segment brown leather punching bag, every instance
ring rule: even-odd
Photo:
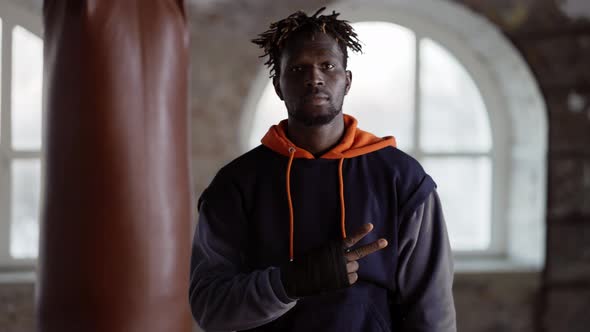
[[[188,33],[183,0],[44,0],[45,48],[45,179],[37,292],[38,331],[47,332],[185,332],[190,331],[191,323],[187,297],[190,242],[191,196],[189,188],[187,83],[188,79]]]

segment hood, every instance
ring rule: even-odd
[[[328,159],[335,159],[350,158],[376,151],[388,146],[396,147],[396,142],[394,136],[389,136],[380,138],[368,132],[362,130],[357,127],[357,120],[350,115],[344,114],[345,133],[340,143],[324,154],[319,158]],[[295,150],[294,158],[315,159],[312,153],[298,147],[290,141],[286,134],[287,128],[287,120],[283,120],[277,125],[273,125],[268,131],[261,141],[263,145],[280,154],[289,157],[292,150]]]

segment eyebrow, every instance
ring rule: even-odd
[[[324,49],[319,52],[319,54],[314,54],[310,57],[313,57],[318,56],[316,57],[333,58],[338,59],[338,61],[343,62],[344,56],[345,55],[340,52],[335,52],[334,50],[330,49]],[[301,58],[300,54],[304,52],[303,51],[298,54],[287,56],[286,60],[287,63],[291,63],[294,58]]]

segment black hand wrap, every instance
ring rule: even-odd
[[[294,298],[317,295],[350,286],[346,266],[346,260],[341,242],[339,241],[319,248],[297,258],[292,262],[285,263],[281,267],[281,279],[286,292],[289,297]]]

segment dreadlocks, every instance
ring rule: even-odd
[[[362,47],[356,33],[348,21],[336,19],[340,14],[334,11],[329,15],[318,15],[326,9],[322,7],[314,15],[308,16],[304,11],[297,11],[286,18],[270,24],[270,29],[260,34],[258,38],[251,41],[265,51],[261,58],[268,56],[268,60],[264,63],[270,68],[270,73],[271,77],[275,77],[280,74],[280,59],[281,53],[285,46],[286,41],[298,32],[303,31],[320,32],[329,34],[336,38],[344,56],[344,68],[346,65],[348,56],[347,47],[356,52],[362,52]]]

